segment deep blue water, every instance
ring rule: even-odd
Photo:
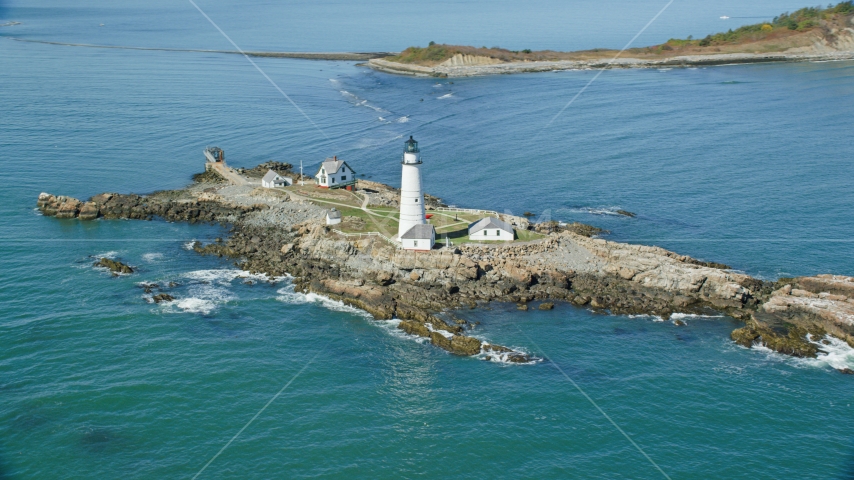
[[[0,216],[0,478],[193,477],[298,371],[303,373],[206,469],[202,477],[498,477],[661,478],[659,473],[555,367],[560,366],[671,478],[851,478],[854,474],[853,383],[830,366],[854,366],[851,350],[839,347],[827,358],[804,361],[734,346],[727,337],[737,323],[727,318],[689,318],[684,329],[652,319],[597,315],[562,304],[550,312],[519,312],[507,304],[458,314],[480,323],[475,334],[552,359],[533,366],[506,366],[451,355],[397,334],[393,326],[320,298],[292,294],[286,279],[273,283],[245,277],[227,262],[199,256],[183,247],[188,241],[222,236],[219,227],[128,221],[77,222],[40,217],[33,207],[41,190],[84,198],[103,191],[144,192],[184,186],[201,166],[204,145],[220,145],[232,165],[249,166],[271,159],[314,167],[324,157],[337,154],[371,179],[396,184],[402,138],[412,133],[422,144],[426,190],[456,205],[535,213],[538,217],[587,222],[610,230],[609,239],[662,246],[763,277],[854,272],[851,114],[854,110],[854,62],[605,72],[574,104],[548,123],[596,72],[569,72],[446,80],[390,77],[347,62],[255,59],[320,129],[315,128],[240,56],[79,48],[16,42],[7,36],[51,41],[153,47],[229,49],[229,45],[189,3],[164,2],[125,6],[0,2],[0,23],[17,19],[23,25],[0,28]],[[372,3],[198,4],[244,49],[314,51],[397,50],[427,41],[559,49],[622,47],[665,3],[509,2]],[[639,45],[729,28],[754,19],[720,21],[719,15],[769,17],[802,4],[676,1],[638,40]],[[135,276],[114,278],[91,268],[92,257],[109,253],[140,268]],[[176,305],[149,305],[138,282],[175,283]],[[619,207],[639,214],[634,220],[611,214]]]

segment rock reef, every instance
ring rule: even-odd
[[[294,200],[282,192],[248,186],[214,185],[204,182],[177,190],[144,195],[99,194],[84,202],[68,197],[40,194],[37,204],[44,215],[84,220],[118,218],[219,223],[230,227],[229,236],[206,245],[197,242],[193,247],[197,253],[232,258],[245,270],[275,276],[292,275],[295,292],[316,292],[368,312],[378,319],[400,319],[399,328],[407,333],[428,339],[433,344],[458,355],[482,355],[486,358],[512,362],[530,362],[529,356],[472,336],[473,325],[453,318],[453,311],[495,301],[513,303],[523,308],[551,309],[561,301],[602,312],[653,315],[668,318],[675,313],[723,313],[745,322],[745,326],[733,332],[733,340],[748,347],[758,343],[791,355],[816,356],[821,336],[831,335],[854,345],[854,278],[828,275],[766,282],[729,270],[726,265],[702,261],[657,247],[619,243],[578,233],[578,227],[534,224],[529,227],[548,233],[546,238],[530,242],[486,245],[468,244],[425,252],[403,251],[379,236],[342,237],[323,224],[325,209],[302,199]]]

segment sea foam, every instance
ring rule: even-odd
[[[142,259],[147,262],[150,263],[160,260],[164,257],[162,253],[147,253],[142,255]]]
[[[276,300],[284,303],[293,304],[316,304],[330,310],[349,313],[357,315],[373,320],[373,316],[363,310],[347,305],[340,301],[336,300],[311,292],[307,293],[295,292],[292,284],[278,290]]]
[[[825,368],[829,367],[837,370],[850,369],[854,370],[854,348],[851,347],[844,341],[828,335],[820,339],[816,339],[811,335],[807,334],[807,340],[814,344],[819,351],[816,358],[806,358],[794,357],[776,352],[762,344],[755,344],[752,348],[766,355],[769,360],[780,361],[785,362],[798,367],[821,368]]]

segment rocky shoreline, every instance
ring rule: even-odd
[[[160,192],[145,196],[104,193],[85,201],[42,193],[36,204],[44,215],[83,220],[125,218],[129,219],[219,223],[230,228],[228,237],[206,245],[197,242],[193,247],[197,253],[232,258],[246,271],[274,276],[292,275],[295,292],[315,292],[361,309],[380,319],[400,319],[398,328],[410,334],[428,338],[431,343],[453,353],[521,363],[532,361],[528,355],[472,336],[474,326],[453,316],[454,309],[473,308],[488,302],[513,302],[521,308],[552,308],[555,300],[594,310],[616,314],[654,315],[668,320],[673,313],[700,314],[723,313],[746,323],[732,333],[733,341],[748,347],[759,344],[789,355],[816,357],[823,336],[834,336],[854,347],[854,278],[828,275],[766,282],[729,270],[727,266],[698,260],[656,247],[618,243],[593,237],[597,230],[537,225],[529,227],[547,233],[546,238],[532,242],[488,245],[469,244],[423,252],[401,250],[378,236],[346,237],[336,234],[324,224],[325,209],[301,197],[252,186],[228,185],[206,174],[185,189]]]
[[[426,66],[394,62],[379,58],[370,59],[365,65],[382,72],[402,75],[447,78],[572,70],[619,69],[652,69],[700,67],[743,64],[816,62],[854,60],[854,51],[838,51],[821,53],[741,53],[677,56],[661,59],[615,58],[604,58],[592,60],[569,60],[489,63],[474,61],[470,62],[444,63],[434,66]]]

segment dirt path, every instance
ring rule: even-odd
[[[213,169],[227,180],[234,185],[248,185],[251,183],[249,181],[226,166],[222,163],[212,163]]]

